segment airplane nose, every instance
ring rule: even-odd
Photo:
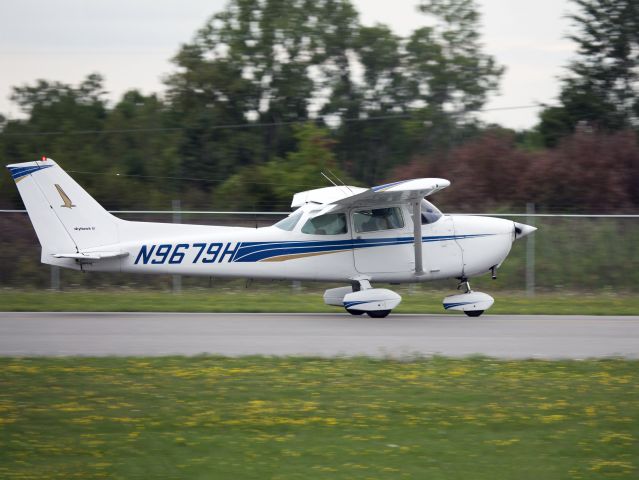
[[[514,222],[515,241],[516,240],[522,238],[532,233],[537,230],[537,228],[532,226],[516,222]]]

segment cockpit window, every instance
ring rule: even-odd
[[[395,206],[390,208],[385,208],[365,210],[358,211],[353,213],[353,222],[357,233],[403,228],[404,224],[400,209]]]
[[[337,213],[335,214],[328,214],[315,217],[308,220],[301,229],[302,233],[318,235],[330,235],[347,234],[347,227],[346,218],[343,213]]]
[[[422,200],[421,205],[421,221],[422,225],[434,223],[442,217],[442,213],[432,204],[426,200]]]
[[[273,225],[285,231],[292,231],[295,227],[299,221],[303,213],[302,211],[298,211],[291,214],[287,217],[280,221]]]

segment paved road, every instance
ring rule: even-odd
[[[79,355],[83,356],[128,355],[139,356],[217,354],[233,356],[258,354],[275,355],[351,356],[356,355],[385,356],[434,355],[461,356],[480,354],[503,358],[580,358],[618,356],[639,359],[639,317],[488,315],[475,319],[454,315],[393,315],[385,319],[375,319],[337,314],[203,314],[157,313],[0,313],[0,355]]]

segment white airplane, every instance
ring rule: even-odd
[[[535,231],[535,227],[498,218],[443,214],[424,198],[450,185],[449,181],[437,178],[422,178],[396,182],[370,188],[335,186],[301,192],[294,195],[291,215],[272,226],[260,228],[226,227],[125,221],[110,214],[51,159],[44,157],[39,161],[8,165],[40,242],[42,263],[78,270],[112,272],[195,275],[218,277],[303,280],[346,283],[347,286],[325,290],[325,304],[342,307],[354,315],[366,314],[375,318],[386,317],[401,301],[400,295],[388,289],[371,287],[372,281],[398,284],[457,278],[464,293],[447,296],[443,301],[445,310],[460,310],[471,316],[478,316],[493,305],[494,299],[487,294],[471,290],[468,279],[491,272],[493,276],[507,256],[514,241]]]

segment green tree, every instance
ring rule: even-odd
[[[43,80],[38,80],[32,85],[25,85],[13,88],[11,99],[20,106],[26,118],[7,120],[0,135],[0,153],[7,162],[22,162],[38,159],[43,155],[64,160],[66,169],[91,170],[97,165],[96,160],[99,156],[99,138],[96,134],[82,135],[64,134],[81,130],[98,132],[102,129],[107,115],[107,110],[102,77],[97,74],[91,74],[77,86]],[[2,202],[14,205],[20,205],[16,189],[12,187],[3,190],[9,198]],[[5,173],[3,183],[10,181],[10,177]]]
[[[56,160],[107,208],[156,208],[169,206],[171,198],[179,198],[181,185],[166,178],[178,176],[179,157],[176,153],[177,135],[157,131],[149,134],[147,129],[157,129],[168,125],[168,111],[156,95],[145,96],[136,91],[127,92],[113,108],[108,108],[105,97],[102,76],[92,73],[77,86],[62,83],[39,80],[33,84],[14,88],[12,98],[22,109],[27,118],[8,120],[0,135],[0,154],[9,162],[21,162],[35,160],[45,155]],[[14,206],[20,204],[16,189],[12,186],[3,190],[3,203]],[[2,177],[2,182],[13,183],[6,172]]]
[[[381,117],[380,120],[342,125],[340,129],[338,150],[343,166],[370,185],[381,181],[393,167],[407,162],[412,155],[440,149],[447,149],[474,134],[477,128],[474,115],[485,103],[489,94],[496,89],[503,70],[492,57],[482,51],[479,32],[479,15],[475,2],[471,0],[432,0],[420,2],[419,10],[429,18],[431,25],[418,28],[407,38],[396,37],[385,25],[360,27],[353,51],[363,69],[362,81],[352,96],[351,116],[370,117]]]
[[[246,166],[266,162],[274,156],[282,157],[296,147],[292,124],[316,118],[333,126],[338,162],[351,173],[370,183],[380,180],[388,169],[407,160],[416,150],[450,143],[451,133],[459,123],[468,123],[471,114],[482,106],[489,92],[495,89],[501,71],[492,58],[482,53],[479,43],[478,15],[472,0],[435,0],[422,3],[421,10],[435,20],[434,26],[419,29],[407,40],[396,35],[385,25],[361,26],[350,0],[231,0],[226,9],[212,17],[189,44],[183,47],[175,58],[178,69],[168,80],[169,98],[175,123],[186,128],[179,147],[183,171],[211,178],[223,178]],[[215,128],[227,124],[237,125],[235,129]],[[401,119],[397,115],[412,116],[408,122]]]
[[[401,116],[407,114],[410,108],[410,98],[407,94],[405,71],[403,63],[403,39],[392,32],[387,26],[379,24],[371,27],[361,26],[352,41],[352,56],[359,65],[362,77],[356,81],[344,78],[340,88],[334,89],[330,101],[324,106],[323,113],[341,120],[334,136],[337,140],[336,151],[342,166],[352,175],[368,184],[373,184],[382,177],[389,168],[402,161],[407,159],[411,145],[407,140]],[[358,118],[363,121],[351,121]]]
[[[639,0],[572,0],[579,8],[579,13],[570,16],[576,31],[569,37],[578,45],[578,56],[568,67],[569,73],[563,78],[558,107],[547,108],[541,114],[539,129],[548,145],[555,146],[559,139],[575,131],[577,124],[584,123],[609,131],[636,128],[639,124]]]
[[[179,70],[168,79],[169,97],[179,122],[187,128],[180,150],[187,170],[196,171],[208,176],[226,176],[242,166],[269,159],[274,155],[282,155],[296,146],[289,123],[307,120],[319,99],[322,90],[338,83],[347,64],[345,45],[356,23],[356,13],[347,0],[232,0],[225,10],[213,16],[197,34],[191,43],[184,46],[175,58]],[[230,124],[247,127],[256,122],[268,125],[259,129],[216,129],[215,125]]]
[[[107,173],[96,187],[99,195],[109,199],[109,207],[116,209],[147,208],[157,209],[168,208],[172,199],[185,197],[189,189],[187,185],[177,179],[180,175],[180,160],[176,147],[181,135],[180,131],[160,131],[170,125],[170,113],[164,103],[154,94],[146,96],[136,90],[131,90],[124,93],[121,99],[109,111],[104,126],[105,130],[116,132],[104,136],[100,153],[103,157],[102,172]]]
[[[477,111],[485,104],[488,94],[496,90],[504,68],[497,65],[493,57],[483,52],[480,40],[480,16],[475,0],[422,0],[419,10],[436,21],[433,26],[419,28],[411,35],[407,47],[407,60],[412,97],[435,109],[454,112],[458,121],[465,120],[467,115]]]
[[[327,186],[328,182],[322,177],[320,172],[333,172],[346,182],[350,181],[338,167],[332,148],[334,143],[330,138],[328,130],[309,122],[292,127],[298,147],[283,157],[275,157],[266,163],[256,166],[246,167],[231,177],[214,194],[219,203],[221,198],[227,207],[247,209],[271,209],[288,210],[294,194],[300,191]]]

